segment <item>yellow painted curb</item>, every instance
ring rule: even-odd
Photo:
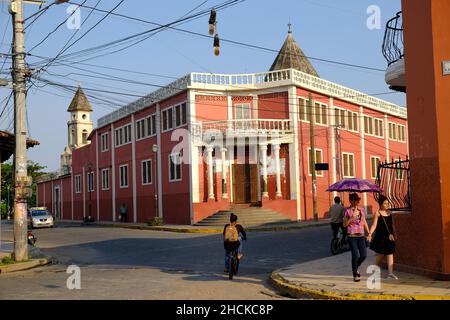
[[[0,274],[3,273],[8,273],[27,270],[40,266],[43,266],[49,264],[49,260],[44,258],[40,259],[33,259],[30,261],[17,263],[1,266],[0,267]]]
[[[406,295],[384,294],[360,294],[354,293],[339,294],[335,292],[308,288],[302,286],[297,284],[293,284],[281,276],[275,271],[269,276],[273,286],[282,292],[297,298],[307,298],[333,300],[450,300],[450,296],[421,295]]]

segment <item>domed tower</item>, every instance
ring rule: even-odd
[[[80,86],[79,87],[67,110],[70,114],[70,118],[67,123],[68,127],[68,144],[61,155],[61,173],[66,174],[70,173],[72,161],[72,150],[90,143],[87,139],[93,128],[93,123],[90,117],[90,115],[93,110],[88,100]]]

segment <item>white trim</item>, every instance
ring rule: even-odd
[[[96,181],[96,185],[97,209],[97,221],[101,220],[100,219],[100,206],[99,189],[100,184],[99,173],[99,164],[98,166],[99,160],[99,150],[98,145],[99,147],[99,141],[98,130],[96,130],[96,174],[97,178]]]
[[[190,139],[188,140],[189,160],[191,164],[189,167],[189,189],[191,197],[190,200],[190,223],[193,224],[194,222],[194,214],[193,203],[200,203],[199,182],[199,178],[198,147],[194,145],[195,136],[190,134]],[[193,125],[196,120],[196,105],[195,101],[196,97],[195,91],[189,90],[187,94],[188,98],[187,111],[188,109],[188,131],[193,133]]]
[[[343,151],[341,155],[342,157],[342,166],[343,178],[354,178],[355,176],[356,169],[355,164],[355,157],[354,153],[344,152]],[[347,177],[345,174],[345,172],[344,167],[345,169],[344,162],[344,155],[351,155],[353,160],[353,176],[348,175]]]
[[[320,151],[321,153],[321,158],[322,158],[321,162],[317,162],[317,160],[316,159],[316,163],[323,163],[324,160],[324,156],[323,149],[317,148],[315,146],[314,151],[317,152],[315,151]],[[312,173],[309,172],[310,165],[309,154],[310,150],[311,152],[311,147],[306,148],[308,149],[307,154],[308,152],[308,176],[312,176]],[[317,174],[317,171],[316,173],[316,177],[324,177],[323,171],[322,169],[322,174]],[[314,171],[314,168],[313,169]]]
[[[61,216],[60,214],[60,219],[63,220],[64,216],[64,207],[63,202],[64,204],[63,199],[64,199],[63,194],[63,181],[64,180],[60,179],[60,210]]]
[[[82,167],[82,173],[81,184],[83,192],[82,191],[83,205],[83,219],[86,215],[85,201],[86,195],[85,197],[86,188],[84,186],[85,180],[84,182],[85,176],[85,169],[86,168]]]
[[[82,190],[81,176],[82,175],[79,174],[75,175],[75,187],[74,185],[75,193],[77,193],[78,194],[82,192],[81,190]]]
[[[331,152],[331,173],[332,183],[336,183],[337,181],[337,168],[336,163],[337,159],[336,154],[337,156],[336,147],[336,138],[335,130],[337,130],[335,120],[335,114],[330,112],[329,117],[330,115],[330,130]],[[329,100],[330,110],[336,111],[335,110],[334,101],[334,97],[330,97]],[[333,197],[337,197],[337,192],[333,192]]]
[[[162,129],[161,124],[162,118],[160,110],[160,106],[158,102],[156,105],[157,115],[156,124],[157,122],[157,140],[158,150],[157,155],[158,159],[157,166],[158,178],[157,176],[158,188],[158,204],[159,216],[162,220],[164,216],[163,211],[163,201],[162,196],[163,192],[162,187],[163,186],[162,179],[162,155],[161,157],[162,152],[161,129]]]
[[[117,128],[113,131],[113,136],[115,148],[118,148],[132,143],[133,129],[132,121],[127,123]],[[121,133],[125,131],[121,131],[123,128],[130,126],[130,134],[129,141],[121,143],[122,144],[116,144],[116,132],[119,132],[119,137]],[[123,134],[123,141],[125,141],[125,134]]]
[[[305,100],[304,101],[305,103],[303,113],[304,114],[306,118],[308,118],[308,114],[311,119],[311,115],[309,113],[309,98],[308,98],[301,96],[297,96],[297,103],[299,99]],[[302,114],[299,104],[297,104],[298,106],[298,120],[302,122],[307,123],[309,124],[310,122],[309,120],[305,120],[301,119],[300,115]]]
[[[164,121],[164,118],[163,113],[168,112],[168,110],[172,110],[172,125],[173,126],[169,127],[169,119],[167,119],[168,128],[164,130],[164,123],[162,123],[161,129],[162,129],[161,133],[163,133],[179,128],[186,126],[188,126],[188,102],[189,101],[185,100],[184,101],[172,105],[168,107],[161,110],[161,121]],[[182,113],[180,114],[181,118],[181,124],[177,126],[176,123],[176,115],[175,108],[178,106],[182,106],[184,103],[186,106],[186,116],[185,114],[186,121],[184,124],[182,121]]]
[[[111,174],[112,198],[112,221],[115,222],[116,220],[116,199],[115,170],[115,140],[113,136],[110,140],[111,142]],[[114,123],[112,123],[111,126],[111,135],[114,135]]]
[[[109,132],[105,132],[100,135],[101,146],[101,152],[107,152],[109,149]],[[106,135],[106,145],[105,143],[106,148],[104,149],[103,150],[103,146],[104,148],[103,139]],[[98,135],[98,129],[97,131],[97,137]],[[97,144],[98,142],[98,136],[97,138]],[[98,147],[97,148],[98,150]]]
[[[385,135],[384,140],[385,138],[386,156],[386,161],[389,162],[389,133],[388,122],[389,124],[388,117],[388,116],[389,115],[385,114]]]
[[[153,166],[152,159],[148,158],[150,159],[145,159],[140,161],[141,180],[141,185],[144,186],[152,185],[153,183]],[[144,183],[144,174],[143,176],[144,170],[144,165],[143,167],[144,162],[150,162],[150,178],[151,176],[150,182]],[[147,178],[148,176],[148,171],[147,173]]]
[[[101,170],[101,175],[102,185],[101,183],[102,187],[102,191],[105,191],[110,190],[110,186],[109,171],[110,171],[109,168],[104,168],[102,169]],[[104,188],[104,178],[103,180],[104,176],[104,172],[107,172],[107,181],[108,183],[107,188]]]
[[[363,117],[359,116],[357,112],[350,110],[334,105],[333,108],[333,119],[335,124],[336,124],[335,120],[336,118],[336,111],[343,111],[345,112],[344,119],[344,127],[340,127],[341,130],[345,130],[350,132],[357,133],[359,132],[361,125],[362,124],[358,124],[358,118],[363,119],[362,121],[364,121]],[[357,120],[356,123],[357,128],[356,130],[352,129],[349,128],[349,122],[351,122],[353,127],[353,118],[356,113]],[[353,114],[352,115],[351,119],[348,114],[348,113],[349,113]],[[339,115],[339,119],[341,117],[340,113]],[[339,120],[339,125],[341,125],[341,123]]]
[[[368,136],[384,139],[383,128],[384,123],[382,118],[380,118],[369,116],[368,115],[362,117],[364,123],[365,123],[365,119],[366,117],[371,121],[372,125],[373,132],[375,132],[375,123],[379,121],[381,121],[382,126],[381,131],[381,135],[375,135],[375,133],[369,133],[364,131],[364,135],[364,136]],[[364,126],[364,130],[365,130],[365,124]]]
[[[172,153],[168,155],[168,159],[169,161],[168,165],[169,173],[168,171],[169,182],[178,182],[182,181],[182,158],[179,152],[175,153]],[[180,176],[179,178],[171,179],[171,171],[170,173],[171,160],[173,156],[179,157],[180,158],[176,161],[181,163],[177,164],[174,163],[175,166],[179,165],[180,167]],[[176,169],[175,171],[175,176],[176,174]]]
[[[365,133],[362,129],[360,134],[361,138],[361,154],[362,174],[362,178],[366,180],[366,167],[365,160],[366,156],[365,149]],[[367,212],[367,193],[363,193],[363,203],[365,211]],[[364,114],[364,110],[362,106],[360,106],[360,112],[362,125],[364,125],[364,120],[363,116]]]
[[[325,127],[327,127],[329,126],[328,121],[329,123],[328,115],[329,111],[329,107],[327,104],[320,101],[313,100],[313,104],[312,106],[313,110],[312,111],[314,114],[314,125]],[[319,118],[321,122],[319,124],[317,121],[318,118],[316,114],[315,115],[316,108],[316,104],[319,104],[320,106],[320,116]],[[323,117],[323,110],[324,110],[323,106],[325,106],[325,109],[327,114],[326,119],[327,123],[326,124],[322,123]]]
[[[374,170],[372,159],[378,159],[380,163],[382,162],[381,157],[377,156],[370,156],[370,164],[371,168],[370,166],[371,171],[371,179],[374,180],[378,177],[376,177],[377,173],[377,168],[375,168],[375,177],[372,173],[373,173],[373,168]]]
[[[127,164],[122,164],[124,165],[119,165],[118,170],[119,168],[119,187],[120,189],[124,189],[129,188],[129,165]],[[126,167],[126,185],[123,185],[122,182],[123,182],[122,179],[123,178],[122,175],[121,168],[124,168],[122,167]]]
[[[299,137],[298,139],[299,133],[299,109],[297,93],[297,89],[294,85],[288,89],[288,100],[290,116],[291,122],[293,126],[293,142],[289,144],[289,157],[290,169],[289,167],[290,175],[290,200],[296,199],[296,209],[297,221],[301,221],[301,213],[300,180],[298,177],[300,176],[299,153]],[[260,171],[258,167],[258,178]],[[261,196],[261,192],[259,190],[259,196]],[[260,183],[257,184],[260,186]],[[265,152],[267,153],[267,149]],[[259,177],[259,181],[261,180]]]
[[[74,220],[74,178],[73,172],[71,169],[71,219]],[[44,191],[45,193],[45,188]]]
[[[133,212],[133,222],[136,223],[137,221],[137,192],[136,171],[136,146],[135,135],[136,133],[134,129],[136,128],[136,124],[134,116],[132,113],[131,117],[131,121],[132,127],[131,131],[132,149],[132,190]]]
[[[140,141],[153,137],[157,135],[156,130],[156,119],[157,117],[156,112],[153,113],[147,116],[141,118],[137,120],[135,120],[135,124],[134,128],[135,132],[135,141]],[[142,137],[138,138],[137,132],[138,124],[143,121],[144,123],[144,133]],[[155,127],[154,129],[155,133],[153,134],[149,131],[148,130],[149,128],[147,124],[149,118],[150,120],[152,130],[153,128],[153,121],[151,120],[154,116],[155,120]]]

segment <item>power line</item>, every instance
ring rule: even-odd
[[[320,58],[309,56],[301,55],[301,57],[316,61],[328,63],[335,64],[348,67],[357,68],[368,70],[372,71],[385,72],[385,69],[359,65]],[[275,53],[279,53],[279,50],[277,50],[257,45],[226,39],[221,37],[220,40],[226,42],[233,44],[251,48],[265,51]],[[214,37],[200,33],[184,29],[177,28],[172,26],[165,26],[168,28],[177,31],[205,38],[214,39]],[[122,14],[115,14],[113,15],[148,24],[156,25],[161,27],[164,26],[158,23]],[[77,3],[71,2],[70,3],[77,5]],[[83,6],[90,9],[89,6]],[[99,12],[104,10],[98,9]]]

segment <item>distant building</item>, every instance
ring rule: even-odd
[[[79,109],[70,107],[71,119],[68,124],[69,144],[62,156],[62,166],[71,166],[70,174],[41,182],[38,189],[38,204],[60,212],[60,218],[79,220],[88,215],[90,206],[93,216],[102,221],[117,221],[119,205],[126,203],[128,211],[127,221],[141,223],[159,215],[168,224],[193,224],[221,210],[225,210],[237,204],[253,204],[276,211],[295,221],[313,219],[312,204],[312,161],[329,164],[329,171],[317,171],[317,194],[319,219],[326,217],[334,195],[326,192],[327,187],[341,178],[354,177],[375,180],[378,163],[391,158],[405,157],[408,152],[406,110],[402,107],[320,78],[295,41],[290,30],[286,41],[269,71],[253,74],[227,74],[191,73],[146,96],[99,119],[96,128],[89,127],[88,116],[92,108]],[[310,151],[310,119],[313,119],[315,154]],[[363,203],[371,212],[375,205],[372,195],[363,197]],[[80,88],[75,100],[88,104]],[[312,95],[312,112],[309,106],[309,95]],[[151,151],[157,145],[157,153]],[[88,133],[87,142],[83,132]]]

